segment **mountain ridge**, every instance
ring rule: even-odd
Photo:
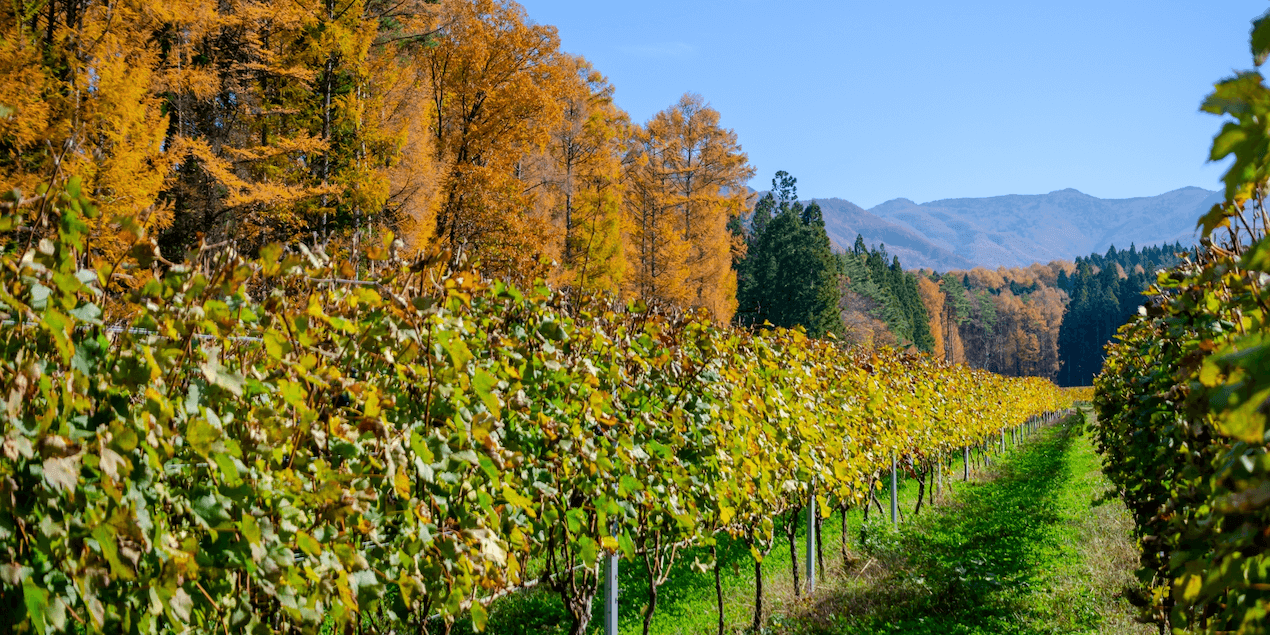
[[[1195,224],[1200,215],[1222,199],[1220,192],[1188,185],[1159,195],[1105,200],[1069,187],[1044,194],[941,199],[919,204],[901,196],[867,209],[838,197],[810,199],[821,205],[830,238],[839,249],[849,248],[859,233],[868,245],[884,244],[909,269],[925,268],[946,271],[952,269],[1018,267],[1104,252],[1111,246],[1150,245],[1178,242],[1189,245],[1197,239]]]

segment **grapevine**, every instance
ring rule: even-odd
[[[142,228],[119,219],[136,244],[122,259],[97,258],[85,227],[96,211],[74,182],[30,205],[13,196],[0,210],[0,232],[7,241],[0,266],[0,395],[5,401],[0,446],[0,621],[6,632],[312,632],[370,619],[419,631],[466,614],[482,628],[489,598],[518,586],[544,582],[560,594],[581,633],[587,626],[603,553],[643,559],[657,576],[688,546],[708,544],[720,532],[748,538],[758,559],[773,539],[773,518],[816,498],[822,511],[862,502],[893,455],[933,462],[1070,403],[1070,396],[1043,379],[1010,379],[899,351],[853,352],[794,330],[747,331],[718,326],[703,315],[578,297],[540,285],[524,289],[439,265],[445,256],[409,262],[397,258],[391,236],[369,256],[377,263],[373,279],[344,284],[358,272],[309,249],[271,246],[251,260],[224,248],[199,250],[184,264],[164,264]]]
[[[1160,273],[1141,315],[1122,328],[1095,383],[1095,437],[1105,458],[1105,470],[1134,516],[1141,552],[1140,576],[1150,591],[1137,598],[1147,618],[1178,632],[1265,633],[1270,602],[1270,562],[1266,528],[1270,526],[1270,460],[1266,422],[1270,400],[1270,295],[1270,243],[1265,238],[1270,222],[1265,203],[1270,178],[1265,120],[1270,111],[1270,93],[1259,72],[1246,72],[1217,84],[1203,110],[1230,117],[1213,143],[1212,160],[1235,159],[1225,177],[1227,198],[1199,220],[1204,240],[1179,267]],[[1264,17],[1254,22],[1252,49],[1258,66],[1266,59],[1270,22]]]

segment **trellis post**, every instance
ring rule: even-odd
[[[617,553],[611,553],[605,556],[604,575],[604,635],[618,635],[618,594],[619,590],[618,579],[619,558]]]
[[[897,461],[896,454],[893,450],[892,458],[891,477],[890,515],[893,525],[898,525],[898,490]]]
[[[806,574],[808,582],[808,595],[814,593],[816,581],[816,498],[814,492],[807,507],[806,526]]]

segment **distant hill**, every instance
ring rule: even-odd
[[[1111,245],[1127,249],[1131,243],[1150,245],[1180,241],[1183,245],[1195,242],[1195,223],[1202,213],[1223,198],[1220,193],[1191,186],[1156,196],[1125,199],[1101,199],[1070,189],[1039,195],[1014,195],[984,198],[949,199],[918,204],[906,199],[894,199],[868,210],[839,198],[815,199],[822,207],[829,237],[841,248],[849,248],[860,233],[869,246],[884,242],[888,252],[898,255],[906,269],[927,268],[943,271],[975,267],[1014,267],[1105,252]]]

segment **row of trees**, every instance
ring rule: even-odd
[[[1135,315],[1145,299],[1142,294],[1156,279],[1157,269],[1173,267],[1180,263],[1177,254],[1185,250],[1180,244],[1144,248],[1140,252],[1133,244],[1128,251],[1117,251],[1113,245],[1105,255],[1094,254],[1076,261],[1076,270],[1072,276],[1060,275],[1056,285],[1071,297],[1057,340],[1058,352],[1062,367],[1056,379],[1066,386],[1089,385],[1102,368],[1105,355],[1104,347],[1111,341],[1118,329]]]
[[[926,271],[918,281],[922,301],[930,317],[929,329],[935,341],[933,352],[951,362],[961,362],[1008,376],[1043,376],[1069,386],[1089,385],[1103,363],[1104,347],[1143,302],[1142,294],[1154,280],[1157,270],[1177,264],[1181,244],[1117,250],[1113,245],[1106,253],[1077,258],[1075,262],[1058,261],[1021,268],[975,269],[942,274]]]
[[[708,310],[718,320],[748,324],[803,325],[813,337],[832,334],[858,344],[910,346],[1000,373],[1057,377],[1061,368],[1067,383],[1086,383],[1099,364],[1102,345],[1135,304],[1143,272],[1166,263],[1160,254],[1135,251],[1091,257],[1087,271],[1058,262],[1026,269],[913,275],[881,247],[869,250],[862,241],[835,256],[818,205],[799,203],[795,178],[781,171],[770,192],[755,201],[744,184],[754,175],[735,135],[700,96],[688,95],[641,126],[613,103],[613,86],[585,60],[562,51],[554,28],[533,23],[511,0],[329,0],[310,6],[273,0],[247,5],[194,0],[68,1],[0,6],[0,180],[32,198],[42,183],[57,184],[76,174],[103,212],[94,223],[93,250],[112,258],[128,240],[115,218],[132,217],[158,236],[163,255],[173,262],[202,242],[252,254],[268,242],[315,245],[335,257],[349,257],[356,277],[376,266],[361,255],[393,234],[404,239],[399,248],[474,260],[490,275],[521,280],[543,275],[554,284]],[[1071,318],[1059,344],[1065,292],[1072,298]]]
[[[994,271],[982,268],[939,275],[928,271],[922,283],[923,300],[932,316],[931,327],[937,341],[935,352],[949,361],[967,363],[975,367],[1013,376],[1038,376],[1053,378],[1059,369],[1056,341],[1067,301],[1066,293],[1054,287],[1058,276],[1071,267],[1070,263],[1056,261],[1045,265],[1035,264],[1028,268],[1000,268]]]
[[[723,321],[735,310],[734,245],[726,222],[744,211],[751,169],[735,135],[700,96],[688,95],[641,126],[613,103],[613,86],[585,60],[561,51],[555,28],[533,23],[512,0],[327,0],[311,4],[269,0],[244,5],[206,0],[67,1],[5,4],[0,12],[0,180],[32,197],[42,183],[59,183],[76,174],[103,212],[95,227],[93,247],[106,255],[124,243],[111,219],[132,215],[157,234],[165,257],[175,262],[201,242],[254,253],[267,242],[316,245],[332,256],[348,256],[360,275],[374,265],[360,255],[392,233],[404,240],[402,248],[475,260],[491,275],[514,278],[544,275],[554,283],[704,308]]]

